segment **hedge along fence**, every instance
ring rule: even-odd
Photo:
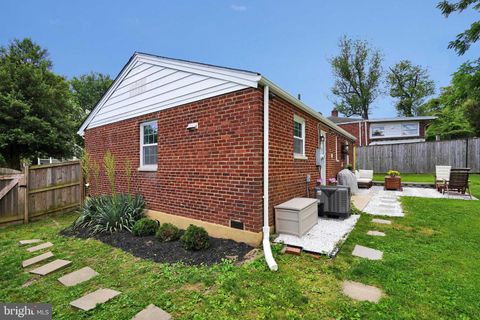
[[[0,225],[15,223],[28,223],[29,220],[42,216],[46,214],[67,212],[79,207],[82,202],[84,197],[82,185],[84,184],[79,161],[70,161],[61,163],[24,167],[22,172],[9,169],[0,169]]]
[[[449,165],[456,168],[465,167],[471,168],[471,172],[480,172],[480,138],[425,142],[404,144],[379,145],[362,147],[356,147],[356,167],[360,169],[369,169],[378,172],[386,172],[391,169],[397,170],[404,173],[434,173],[436,165]]]

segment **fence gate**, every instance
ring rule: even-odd
[[[71,161],[60,163],[24,167],[23,172],[10,169],[6,169],[0,168],[0,225],[22,222],[27,224],[30,219],[34,219],[45,214],[67,212],[79,207],[83,200],[83,179],[79,161]]]

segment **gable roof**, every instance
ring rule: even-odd
[[[140,52],[135,52],[117,76],[108,90],[100,100],[79,129],[78,134],[83,135],[86,129],[96,127],[184,104],[251,87],[252,88],[268,85],[271,91],[300,109],[310,114],[332,129],[351,140],[355,140],[356,138],[319,113],[292,96],[259,73],[245,70],[218,66],[178,59],[169,58]],[[148,75],[149,81],[145,80]]]

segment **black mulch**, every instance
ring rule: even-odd
[[[137,257],[153,260],[160,263],[171,263],[182,262],[189,265],[201,265],[199,264],[212,265],[220,262],[224,259],[235,259],[240,262],[247,253],[254,248],[244,243],[239,243],[232,240],[222,239],[210,237],[210,247],[204,250],[196,251],[189,251],[183,248],[182,244],[179,240],[171,242],[161,242],[153,236],[135,237],[129,232],[124,231],[111,234],[101,234],[91,235],[88,229],[80,228],[76,230],[65,229],[59,233],[65,236],[74,237],[85,239],[92,238],[102,241],[107,244],[121,249],[132,254]]]

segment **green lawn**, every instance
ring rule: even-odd
[[[268,271],[262,259],[238,268],[227,262],[213,267],[195,267],[161,264],[136,258],[129,254],[94,240],[83,240],[67,238],[58,235],[58,231],[72,222],[75,214],[51,217],[23,226],[13,226],[0,230],[0,302],[48,302],[54,305],[54,319],[129,319],[148,304],[153,303],[171,313],[175,319],[443,319],[478,319],[480,307],[478,292],[480,285],[480,201],[437,199],[403,198],[402,203],[407,214],[405,218],[393,218],[394,224],[373,226],[370,221],[372,217],[364,214],[335,260],[324,258],[317,260],[306,254],[300,256],[282,255],[274,248],[275,254],[280,270],[276,273]],[[56,274],[42,278],[25,288],[21,287],[31,276],[20,267],[21,261],[32,256],[16,244],[19,239],[40,238],[52,241],[55,245],[53,251],[56,257],[74,261],[72,266]],[[381,287],[387,295],[377,304],[353,301],[341,295],[341,283],[345,278]],[[101,287],[122,291],[120,296],[90,312],[76,311],[67,304],[84,294]],[[55,279],[60,275],[88,265],[102,275],[84,284],[69,288],[64,287]],[[351,257],[351,252],[356,243],[384,251],[384,261],[369,261]],[[372,237],[365,234],[370,228],[386,232],[388,237]],[[478,175],[474,177],[474,193],[480,197],[480,180]]]
[[[402,173],[401,176],[402,182],[422,182],[434,184],[434,174],[420,174]],[[375,173],[374,176],[374,181],[376,181],[383,182],[386,174],[384,173]]]

